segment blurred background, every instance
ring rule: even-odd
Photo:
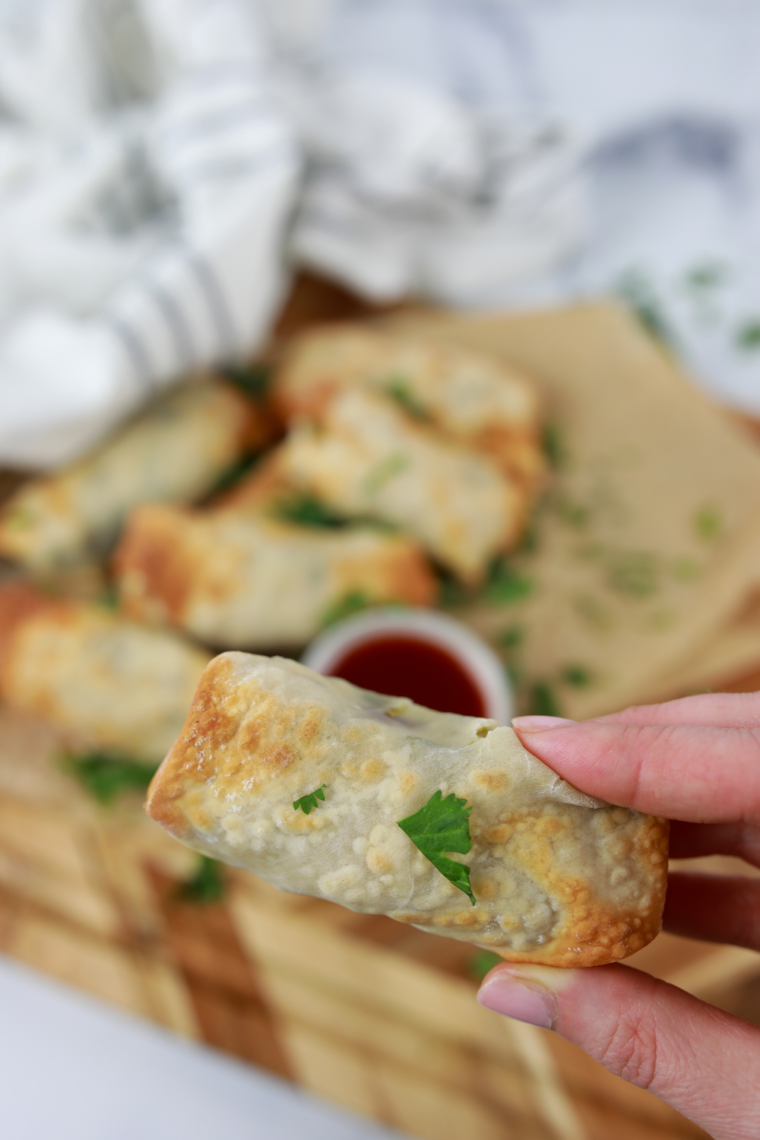
[[[322,900],[279,895],[261,881],[185,852],[142,816],[139,796],[182,725],[199,675],[212,653],[231,647],[301,656],[321,632],[379,604],[445,611],[487,643],[507,699],[519,710],[582,717],[710,689],[760,688],[760,76],[760,4],[751,0],[0,0],[0,950],[12,1018],[3,1045],[18,1093],[14,1137],[43,1137],[48,1107],[72,1119],[71,1136],[158,1135],[162,1094],[140,1056],[167,1070],[167,1088],[218,1087],[252,1136],[382,1136],[383,1129],[429,1140],[598,1140],[703,1136],[671,1109],[603,1072],[571,1046],[477,1009],[473,994],[494,956]],[[637,964],[760,1025],[760,966],[752,952],[660,936]],[[69,1042],[70,1073],[30,1117],[24,1084],[34,1077],[37,1034]],[[97,1010],[19,972],[13,960],[106,1002]],[[187,1130],[223,1111],[213,1098],[189,1112]],[[342,1117],[295,1094],[297,1087],[356,1115]],[[86,1113],[82,1069],[104,1094]],[[205,1053],[207,1045],[245,1062],[239,1070]],[[336,439],[348,457],[338,473],[329,466]]]

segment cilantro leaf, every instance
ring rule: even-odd
[[[439,789],[418,812],[398,822],[399,826],[429,861],[456,887],[468,896],[474,906],[476,901],[470,885],[470,868],[449,858],[443,852],[469,853],[472,847],[469,831],[469,816],[472,808],[466,806],[466,799],[457,798],[452,792],[444,798]]]
[[[369,607],[371,602],[368,596],[363,591],[352,591],[345,595],[327,608],[322,617],[322,626],[326,627]]]
[[[694,526],[697,536],[705,542],[711,542],[720,537],[723,525],[720,513],[714,506],[704,505],[697,513],[694,520]]]
[[[532,687],[530,697],[530,715],[560,717],[562,714],[553,687],[546,680],[539,680]]]
[[[226,890],[226,885],[220,863],[208,856],[201,855],[198,868],[194,875],[181,886],[179,893],[180,897],[186,900],[206,905],[219,902],[224,897]]]
[[[273,514],[278,518],[306,527],[328,529],[339,529],[347,526],[347,520],[337,514],[314,496],[306,493],[281,500],[273,505]]]
[[[518,572],[503,559],[499,558],[492,565],[488,581],[483,592],[483,596],[486,601],[496,604],[507,605],[520,601],[532,593],[533,587],[533,581],[523,574]]]
[[[271,370],[263,364],[250,364],[244,365],[232,364],[224,366],[220,370],[224,378],[240,389],[247,395],[256,400],[260,399],[266,394],[271,377]]]
[[[496,966],[501,964],[504,960],[500,955],[495,952],[481,949],[475,952],[466,963],[466,969],[469,976],[474,980],[481,983],[488,972]]]
[[[421,422],[427,421],[429,417],[425,407],[418,399],[407,381],[399,377],[393,377],[386,384],[386,391],[396,402],[400,407],[415,419]]]
[[[309,815],[312,810],[318,808],[318,801],[325,801],[325,794],[323,789],[328,786],[324,783],[312,792],[305,795],[293,802],[293,809],[297,811],[300,809],[305,815]]]
[[[122,794],[131,791],[145,792],[158,766],[126,757],[99,752],[92,752],[81,755],[66,754],[63,759],[63,768],[79,780],[91,795],[100,803],[106,805],[111,803]]]

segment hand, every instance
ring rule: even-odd
[[[487,975],[477,999],[488,1008],[554,1030],[583,1049],[612,1072],[657,1095],[720,1140],[756,1140],[760,1135],[760,1030],[665,983],[624,965],[568,970],[504,963]],[[720,853],[735,855],[760,868],[760,693],[698,696],[665,704],[638,708],[580,724],[556,718],[522,717],[512,722],[525,747],[578,789],[619,805],[673,819],[670,856],[680,858]],[[664,927],[680,935],[760,949],[760,879],[675,873],[670,876]]]

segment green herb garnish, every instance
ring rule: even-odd
[[[394,399],[401,408],[415,419],[422,422],[429,421],[428,412],[412,390],[408,382],[401,378],[392,378],[385,385],[385,389],[390,397]]]
[[[227,492],[236,486],[253,471],[261,458],[260,453],[252,453],[241,457],[236,460],[221,472],[213,486],[204,497],[205,501]]]
[[[293,809],[297,811],[300,809],[304,814],[308,816],[312,810],[318,808],[318,801],[325,801],[325,794],[323,790],[328,785],[324,783],[312,792],[305,795],[293,802]]]
[[[695,266],[686,273],[685,282],[687,286],[699,292],[712,289],[724,281],[728,271],[725,264],[715,261],[713,262],[706,262]]]
[[[739,348],[750,351],[754,351],[760,348],[760,319],[753,319],[743,323],[737,330],[736,335],[736,343]]]
[[[99,752],[92,752],[80,755],[68,754],[63,757],[63,766],[66,771],[75,776],[95,799],[102,804],[109,804],[121,795],[128,792],[145,792],[159,765],[135,760],[127,757]]]
[[[276,517],[305,527],[328,529],[340,529],[347,525],[346,520],[337,514],[314,496],[305,493],[296,497],[284,499],[274,504],[272,512]]]
[[[252,364],[250,365],[226,365],[221,370],[222,375],[229,381],[240,389],[247,395],[255,400],[259,400],[266,394],[271,378],[271,369],[261,364]]]
[[[694,559],[687,557],[681,557],[676,559],[673,565],[673,574],[676,580],[683,582],[690,582],[695,580],[700,574],[700,568],[698,564]]]
[[[617,592],[639,598],[646,598],[655,593],[658,587],[658,567],[654,554],[644,551],[619,551],[610,553],[607,569],[607,585]]]
[[[704,506],[697,513],[694,520],[694,526],[697,536],[702,540],[706,542],[713,542],[718,538],[723,528],[722,520],[719,512],[716,507],[708,506]]]
[[[351,615],[369,607],[372,603],[370,598],[364,593],[360,591],[352,591],[340,599],[326,610],[322,619],[322,625],[326,627]]]
[[[524,630],[522,626],[513,625],[502,631],[498,639],[501,645],[506,649],[514,649],[518,647],[523,643],[524,637]]]
[[[213,904],[221,901],[226,893],[226,885],[221,864],[209,856],[201,855],[197,872],[180,887],[179,896],[185,900],[206,905]]]
[[[474,906],[476,901],[470,885],[470,869],[465,865],[448,858],[444,852],[469,853],[472,847],[469,831],[469,816],[472,808],[466,806],[466,800],[456,797],[452,792],[444,798],[439,789],[418,812],[398,822],[399,826],[429,861],[458,889],[467,895]]]
[[[562,680],[567,684],[573,687],[579,688],[584,687],[590,684],[592,679],[590,672],[583,666],[575,664],[566,666],[562,671]]]
[[[504,559],[497,559],[492,566],[488,582],[484,589],[483,596],[486,601],[498,604],[511,604],[521,600],[526,597],[532,592],[533,584],[532,580],[516,571]]]
[[[549,422],[544,425],[542,441],[544,452],[551,467],[556,470],[561,469],[564,465],[566,458],[564,442],[559,425],[555,422]]]
[[[387,483],[408,468],[410,461],[409,456],[401,452],[395,452],[384,459],[369,472],[364,481],[363,488],[365,494],[371,497],[377,495]]]
[[[537,682],[532,686],[530,696],[530,707],[529,711],[531,715],[558,717],[562,715],[560,708],[552,687],[548,681],[542,680]]]
[[[494,952],[483,950],[478,950],[469,958],[466,964],[466,969],[469,976],[478,983],[482,982],[486,975],[496,966],[503,963],[504,959],[499,955]]]
[[[557,515],[564,524],[574,529],[582,529],[588,524],[590,517],[590,512],[589,508],[579,503],[575,502],[564,496],[559,496],[554,503]]]
[[[627,304],[647,332],[656,340],[666,345],[671,344],[673,339],[672,333],[662,313],[661,304],[657,298],[652,284],[641,271],[633,270],[625,274],[618,284],[617,293]]]

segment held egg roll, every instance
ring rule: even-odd
[[[354,325],[332,325],[302,334],[286,354],[275,378],[275,396],[286,417],[320,418],[325,406],[341,388],[363,385],[388,394],[416,418],[430,421],[450,435],[493,456],[511,475],[531,487],[542,475],[544,464],[540,443],[541,399],[536,387],[523,372],[491,357],[449,345]]]
[[[7,704],[43,718],[61,730],[71,747],[101,750],[157,763],[166,753],[182,727],[194,690],[210,656],[170,632],[145,629],[99,606],[43,595],[23,583],[0,589],[0,698]]]
[[[201,852],[255,872],[280,889],[330,899],[358,912],[385,913],[400,921],[492,949],[507,959],[565,967],[602,964],[623,958],[646,945],[659,931],[667,874],[667,822],[606,803],[577,791],[524,749],[512,730],[493,721],[432,712],[407,700],[363,691],[340,679],[324,677],[293,661],[231,652],[215,658],[204,672],[182,733],[153,780],[147,800],[147,812],[183,843]]]
[[[0,510],[0,554],[40,572],[102,554],[116,538],[130,509],[141,502],[189,503],[205,494],[244,452],[263,447],[276,432],[270,413],[248,400],[235,388],[223,382],[205,381],[184,386],[160,400],[100,448],[61,473],[25,483]]]
[[[132,618],[176,625],[211,645],[265,648],[299,647],[308,642],[343,604],[365,605],[398,602],[423,605],[431,604],[437,591],[434,577],[417,545],[408,538],[364,526],[324,531],[281,521],[257,510],[201,512],[154,506],[134,511],[114,561],[122,608]]]
[[[435,559],[466,583],[476,584],[482,580],[493,556],[516,543],[525,515],[525,495],[492,460],[441,436],[429,427],[417,424],[385,397],[360,389],[348,389],[326,405],[319,425],[304,424],[292,432],[281,449],[283,470],[293,482],[347,517],[373,517],[399,526],[416,538]]]

